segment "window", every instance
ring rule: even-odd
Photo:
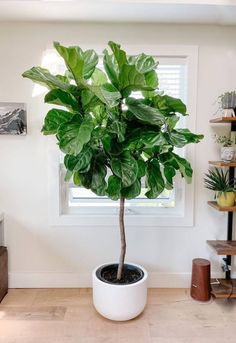
[[[55,196],[55,188],[57,191],[57,203],[55,203],[55,197],[50,202],[50,212],[51,222],[53,225],[62,224],[90,226],[97,225],[112,225],[113,222],[116,223],[119,203],[111,200],[105,197],[99,197],[90,191],[86,189],[74,186],[72,182],[68,183],[64,182],[65,171],[63,165],[63,155],[58,156],[57,146],[56,149],[52,148],[51,160],[54,160],[54,167],[51,167],[51,181],[54,180],[50,185],[51,191]],[[143,195],[146,189],[143,189],[141,195],[137,198],[130,201],[126,201],[126,221],[128,225],[163,226],[167,226],[192,225],[193,220],[192,215],[192,208],[193,186],[186,186],[180,176],[175,179],[175,185],[172,191],[165,191],[160,195],[158,199],[146,199]],[[190,107],[194,92],[190,89],[191,84],[196,87],[194,78],[189,76],[190,69],[194,67],[194,60],[196,63],[196,48],[191,50],[188,54],[174,54],[174,50],[169,54],[162,54],[156,57],[159,62],[158,70],[159,82],[159,88],[169,95],[180,98]],[[43,66],[55,72],[55,68],[61,72],[63,71],[61,62],[55,53],[50,51],[44,57],[44,61]],[[192,130],[194,125],[190,125],[184,119],[179,123],[180,127],[187,125]],[[34,95],[40,91],[40,86],[36,86],[34,90]],[[189,155],[187,150],[181,149],[181,154],[185,155]],[[139,50],[147,51],[144,48]],[[191,112],[191,117],[195,114]],[[52,65],[54,70],[49,67]],[[192,60],[189,58],[192,54]],[[57,57],[57,63],[54,62]],[[56,162],[55,156],[58,157]],[[52,144],[55,144],[54,139]]]

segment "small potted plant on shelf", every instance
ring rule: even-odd
[[[67,170],[66,179],[73,178],[75,185],[90,189],[99,196],[106,196],[115,201],[120,200],[120,211],[119,218],[121,247],[119,263],[101,265],[93,271],[93,299],[96,309],[105,317],[115,320],[127,320],[133,318],[142,312],[146,304],[147,284],[147,273],[143,267],[125,262],[126,244],[124,218],[125,200],[138,197],[141,191],[141,180],[145,180],[146,188],[146,198],[155,199],[166,189],[172,189],[175,175],[178,171],[189,184],[192,177],[192,168],[187,160],[176,153],[175,147],[181,148],[190,143],[198,143],[203,137],[183,128],[176,127],[180,117],[187,115],[185,104],[179,99],[160,93],[158,89],[157,64],[153,57],[144,54],[129,56],[115,42],[109,42],[111,53],[104,49],[103,56],[104,71],[97,68],[98,56],[94,50],[83,51],[79,46],[65,47],[56,42],[54,46],[65,62],[67,69],[65,75],[53,75],[47,70],[40,67],[33,67],[22,75],[49,88],[44,102],[65,107],[65,109],[53,108],[47,113],[42,130],[45,135],[56,135],[59,147],[65,155],[64,163]]]
[[[225,172],[221,169],[217,168],[212,168],[214,169],[209,169],[207,174],[205,174],[204,182],[206,188],[215,191],[215,196],[217,203],[220,207],[230,207],[234,205],[235,201],[235,179],[229,179],[229,171]]]
[[[234,160],[235,153],[235,149],[233,145],[232,147],[233,142],[230,138],[224,135],[220,135],[220,136],[215,135],[214,137],[216,142],[221,145],[222,145],[221,150],[221,160],[225,161],[229,161],[227,162]]]
[[[222,109],[225,117],[233,117],[235,116],[236,102],[236,92],[234,91],[227,91],[218,97],[218,98],[220,105],[220,109]]]

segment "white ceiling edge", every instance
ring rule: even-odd
[[[9,0],[7,1],[0,1],[0,22],[8,21],[27,22],[37,21],[46,22],[111,22],[115,23],[124,22],[132,23],[137,22],[145,23],[202,24],[236,25],[236,0],[231,0],[225,1],[228,5],[219,4],[219,1],[223,2],[223,0],[218,0],[212,1],[208,0],[199,0],[197,4],[185,4],[188,0],[168,0],[164,2],[160,0],[79,0],[55,0],[51,1],[39,0],[27,0],[13,1]],[[206,2],[216,3],[218,4],[206,4]],[[189,2],[196,3],[196,1],[190,0]],[[180,5],[180,1],[185,2]],[[204,1],[205,3],[199,4]]]

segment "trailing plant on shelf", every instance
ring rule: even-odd
[[[229,179],[229,173],[228,169],[225,173],[222,169],[217,168],[213,168],[208,170],[208,173],[205,174],[204,182],[206,188],[214,191],[215,193],[215,197],[219,206],[223,207],[228,206],[233,206],[235,201],[235,179]]]
[[[214,138],[215,138],[215,142],[221,145],[222,145],[221,150],[221,159],[225,161],[231,161],[234,159],[235,153],[235,149],[233,145],[233,141],[228,137],[224,135],[220,135],[220,136],[215,135]]]
[[[128,56],[117,43],[108,42],[111,54],[106,48],[103,53],[103,61],[104,71],[97,67],[99,58],[94,50],[83,51],[79,46],[65,47],[55,41],[54,46],[65,62],[67,69],[64,75],[52,75],[49,70],[39,67],[35,67],[23,73],[23,76],[46,86],[49,90],[44,99],[46,103],[65,107],[65,109],[53,108],[47,113],[42,130],[45,135],[55,135],[60,149],[65,154],[64,163],[67,170],[66,180],[73,178],[75,185],[84,187],[89,189],[99,196],[106,196],[115,201],[120,199],[120,212],[119,216],[121,248],[116,278],[115,282],[124,282],[125,276],[124,262],[126,251],[126,244],[124,218],[125,200],[138,197],[141,191],[141,179],[145,179],[147,190],[145,196],[151,199],[157,198],[165,189],[172,189],[174,177],[178,171],[189,184],[193,172],[190,164],[187,160],[176,153],[175,148],[181,148],[190,143],[198,143],[204,136],[195,134],[186,128],[176,128],[181,116],[187,116],[186,106],[181,100],[159,92],[158,88],[157,63],[154,58],[143,53],[136,56]],[[133,91],[138,92],[138,99]]]
[[[218,135],[220,136],[214,135],[215,141],[217,143],[223,146],[224,147],[231,147],[233,143],[233,141],[231,140],[232,139],[224,135]]]
[[[220,103],[220,107],[223,109],[232,109],[236,108],[236,91],[229,91],[225,92],[218,97],[218,99]]]

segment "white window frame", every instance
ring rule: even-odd
[[[48,185],[49,207],[49,225],[54,226],[65,226],[69,225],[81,227],[110,226],[118,225],[118,215],[114,214],[80,214],[66,214],[62,212],[62,205],[61,193],[62,195],[60,180],[60,161],[59,150],[54,137],[48,137]],[[193,144],[185,147],[185,156],[190,162],[194,171],[192,183],[188,185],[183,180],[177,184],[180,185],[183,199],[182,204],[173,209],[163,208],[161,213],[144,215],[139,214],[135,211],[127,211],[125,218],[126,225],[130,227],[184,227],[192,227],[194,224],[194,189],[195,159],[195,147]],[[198,53],[198,46],[172,46],[146,45],[138,46],[133,45],[125,47],[129,55],[135,55],[143,51],[147,54],[167,58],[185,58],[187,66],[187,82],[188,86],[187,97],[188,111],[190,114],[186,119],[186,125],[191,131],[195,131],[196,111],[197,87]],[[101,47],[94,47],[97,52],[102,51]],[[82,48],[87,49],[92,47],[81,46]],[[175,193],[180,194],[180,189]]]

